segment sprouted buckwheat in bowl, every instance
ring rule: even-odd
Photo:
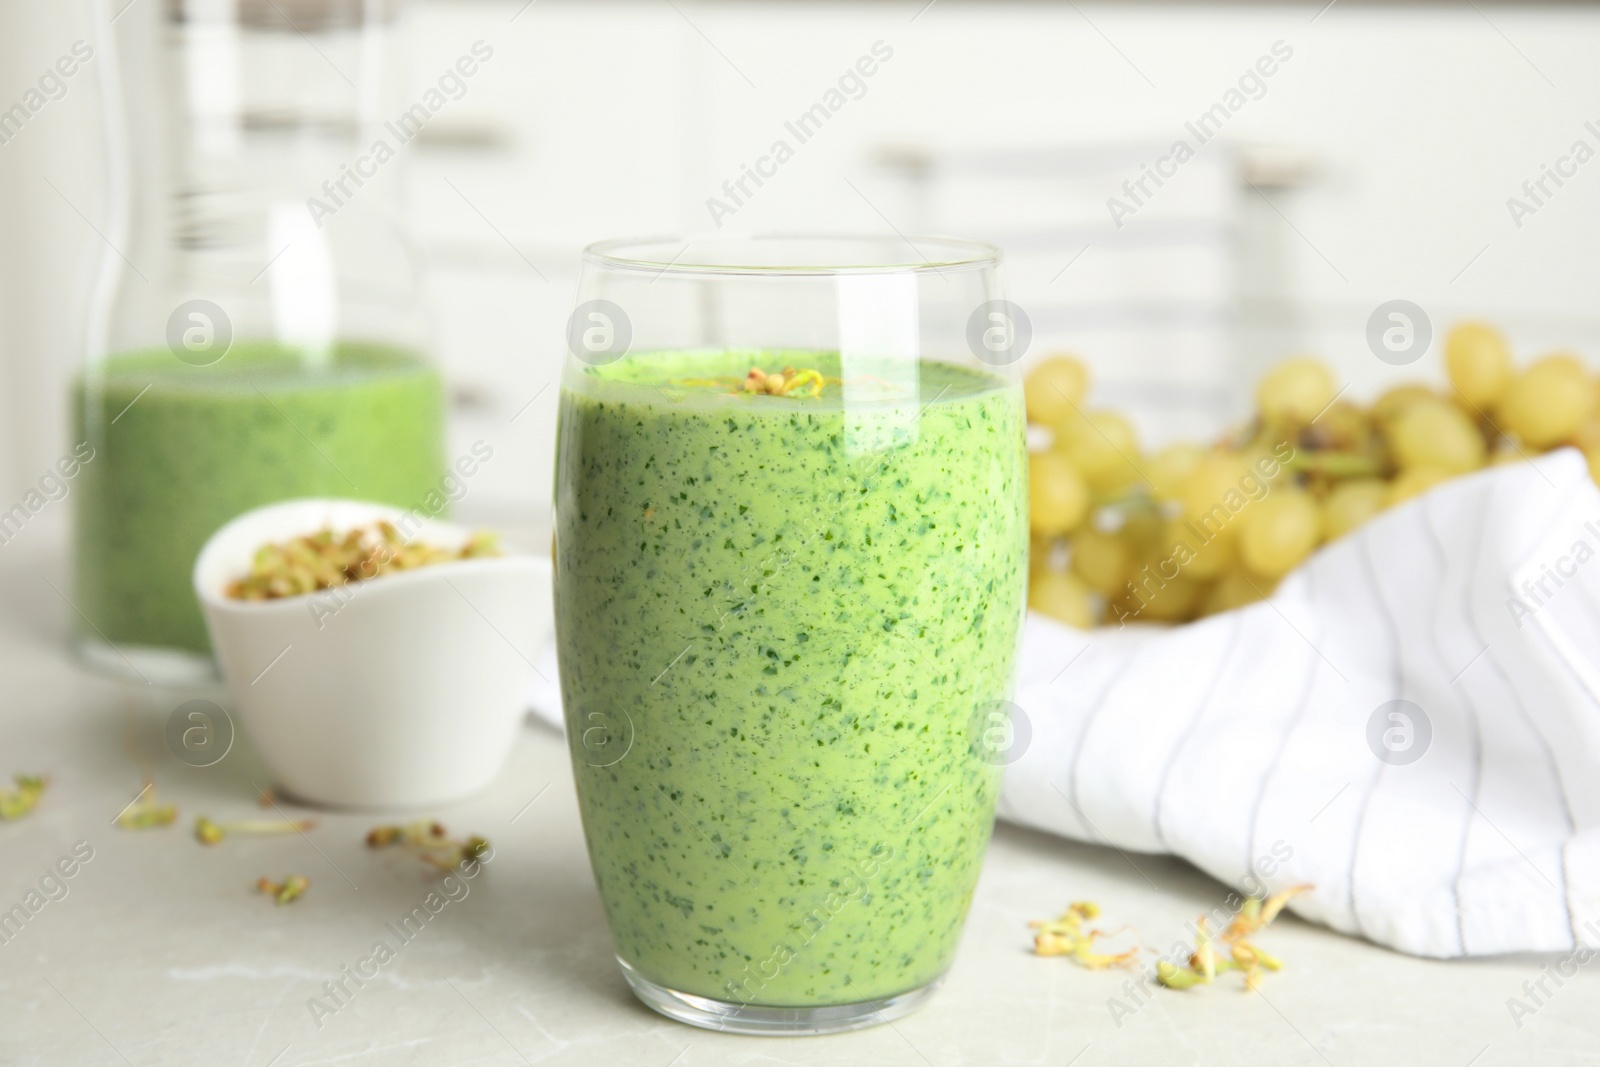
[[[460,548],[446,548],[419,542],[408,542],[397,526],[381,518],[369,527],[356,527],[340,532],[327,525],[314,533],[299,536],[279,544],[266,544],[256,551],[249,573],[229,584],[225,592],[231,598],[245,600],[268,600],[329,590],[392,573],[455,560],[500,556],[497,534],[476,531]]]
[[[285,502],[246,513],[214,533],[196,560],[194,583],[221,670],[244,726],[282,792],[306,801],[341,807],[409,807],[459,800],[485,789],[503,765],[523,713],[535,650],[549,630],[550,564],[542,558],[501,549],[492,536],[389,507],[365,502],[317,499]]]

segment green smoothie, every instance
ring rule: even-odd
[[[1024,422],[1020,391],[987,373],[935,362],[872,369],[829,353],[728,351],[643,354],[569,376],[560,399],[556,604],[563,697],[590,857],[620,957],[646,979],[671,989],[730,1002],[790,1007],[845,1004],[905,993],[935,980],[949,967],[992,825],[999,770],[974,744],[974,714],[1008,696],[1025,595],[1027,536]],[[788,367],[815,369],[829,381],[820,396],[735,393],[747,370]]]
[[[117,355],[77,391],[78,438],[96,449],[77,481],[76,604],[86,617],[85,635],[124,644],[206,652],[210,647],[191,583],[191,569],[202,545],[216,529],[248,509],[290,498],[328,495],[414,507],[436,488],[444,469],[442,388],[436,371],[409,353],[372,345],[341,344],[321,366],[308,366],[299,353],[270,344],[240,342],[214,366],[192,367],[164,350]]]

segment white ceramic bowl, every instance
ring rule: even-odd
[[[314,499],[282,502],[243,514],[216,532],[200,552],[192,575],[215,653],[242,724],[282,791],[300,800],[337,807],[416,807],[458,800],[484,790],[500,772],[524,715],[537,647],[550,631],[551,564],[542,557],[515,554],[430,565],[315,594],[265,601],[240,601],[225,596],[227,584],[247,574],[257,548],[330,527],[339,532],[385,519],[401,525],[403,510],[365,502]],[[425,543],[458,548],[471,532],[462,526],[414,518],[402,531]]]

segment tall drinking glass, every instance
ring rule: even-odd
[[[714,237],[600,243],[586,250],[562,387],[556,498],[557,626],[567,728],[590,857],[624,974],[640,999],[663,1014],[701,1026],[756,1033],[822,1033],[874,1024],[911,1011],[933,991],[950,965],[992,825],[1000,761],[985,745],[1009,694],[1025,596],[1028,532],[1023,403],[1015,366],[1027,332],[1001,295],[996,248],[947,239]]]

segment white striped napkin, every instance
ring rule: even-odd
[[[1290,907],[1307,918],[1409,953],[1439,958],[1600,945],[1600,497],[1580,453],[1568,451],[1451,481],[1321,550],[1284,581],[1271,600],[1178,628],[1082,633],[1030,615],[1016,696],[1033,735],[1006,775],[1001,817],[1055,833],[1133,851],[1176,853],[1228,884],[1250,892],[1313,883]]]
[[[1600,497],[1581,455],[1571,450],[1452,481],[1386,514],[1319,552],[1285,580],[1270,600],[1182,627],[1078,631],[1031,614],[1025,631],[1015,703],[1020,712],[1000,806],[1002,819],[1127,851],[1177,854],[1245,893],[1314,884],[1289,906],[1303,917],[1413,954],[1443,957],[1600,946]],[[559,690],[541,681],[532,700],[539,718],[560,724]],[[540,673],[555,679],[553,648],[547,648]]]

